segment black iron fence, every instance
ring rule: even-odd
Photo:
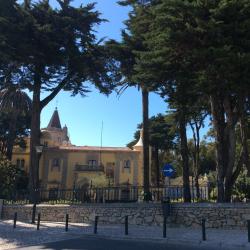
[[[36,195],[36,203],[70,204],[93,203],[137,202],[142,202],[145,197],[144,188],[136,186],[123,186],[115,187],[111,186],[109,187],[95,188],[93,187],[81,189],[45,189],[37,190]],[[150,187],[150,192],[149,196],[151,202],[160,202],[164,199],[169,198],[171,202],[183,202],[183,187],[175,186],[167,186],[163,187]],[[210,191],[208,186],[204,186],[199,188],[199,192],[197,192],[196,188],[191,188],[191,197],[193,202],[204,201],[210,200]],[[19,203],[17,204],[32,203],[29,199],[29,192],[25,191],[19,191],[14,193],[9,197],[4,198],[6,203]]]

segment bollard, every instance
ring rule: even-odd
[[[68,229],[69,216],[70,215],[66,214],[66,219],[65,230],[67,233]]]
[[[204,219],[202,219],[202,240],[205,241],[206,241],[206,228],[205,224],[206,220]]]
[[[41,214],[39,212],[38,216],[37,225],[37,230],[41,229],[40,228],[40,224]]]
[[[15,212],[14,217],[14,221],[13,228],[15,229],[16,228],[17,216],[17,212]]]
[[[167,218],[168,217],[164,216],[163,229],[163,237],[166,238],[166,230]]]
[[[247,221],[248,233],[248,242],[250,242],[250,220]]]
[[[35,224],[36,208],[36,202],[33,206],[32,211],[32,222],[30,223]]]
[[[97,234],[97,232],[98,220],[99,216],[95,216],[95,220],[94,229],[94,234]]]
[[[128,235],[128,216],[125,216],[125,235]]]

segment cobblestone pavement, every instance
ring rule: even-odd
[[[207,242],[202,242],[201,229],[181,228],[167,228],[167,237],[165,240],[162,236],[162,228],[153,226],[135,226],[129,225],[129,235],[125,237],[124,225],[98,225],[98,229],[97,236],[119,239],[132,239],[149,240],[154,241],[154,240],[171,243],[176,243],[193,245],[223,247],[227,249],[233,248],[236,249],[250,249],[250,244],[247,239],[247,231],[210,229],[207,230]],[[65,224],[61,223],[41,222],[40,230],[36,231],[36,225],[28,224],[30,223],[17,222],[17,228],[13,230],[13,221],[0,221],[0,248],[1,250],[27,246],[32,245],[37,245],[48,242],[60,241],[65,239],[78,238],[84,235],[93,235],[93,226],[86,224],[79,224],[69,223],[69,232],[65,232]]]

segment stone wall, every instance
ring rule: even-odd
[[[162,225],[163,219],[162,208],[161,204],[155,204],[151,203],[147,204],[139,203],[133,203],[129,204],[87,204],[75,206],[76,205],[37,205],[37,213],[40,212],[42,220],[51,221],[65,221],[65,214],[68,213],[71,222],[79,222],[93,223],[95,216],[99,215],[99,222],[105,224],[115,224],[124,223],[124,216],[129,215],[129,224],[146,225]],[[197,203],[195,204],[173,204],[171,215],[168,221],[169,226],[201,227],[199,226],[203,217],[207,220],[207,227],[211,228],[240,229],[246,228],[247,220],[250,220],[250,204],[217,204]],[[26,221],[31,220],[32,210],[32,205],[3,205],[3,219],[13,219],[14,212],[18,212],[18,219]]]

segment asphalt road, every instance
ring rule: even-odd
[[[228,250],[228,248],[224,249],[220,247],[219,248],[203,247],[205,246],[199,247],[194,246],[178,245],[170,245],[166,243],[158,242],[152,242],[136,240],[118,240],[106,239],[90,237],[81,237],[83,238],[72,239],[58,242],[48,243],[43,244],[39,246],[35,246],[22,248],[18,248],[18,250],[40,250],[44,249],[51,250],[75,250],[79,249],[84,250]]]

